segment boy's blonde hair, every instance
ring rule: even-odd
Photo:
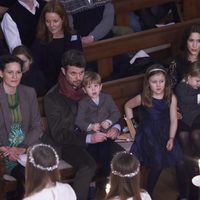
[[[83,87],[84,87],[91,84],[92,83],[101,84],[101,77],[98,73],[90,71],[86,71],[84,75],[83,81],[82,85],[83,83]]]
[[[189,75],[193,77],[199,77],[200,75],[200,61],[196,61],[194,62],[189,65],[189,68],[185,76],[184,77],[185,80],[187,80]]]

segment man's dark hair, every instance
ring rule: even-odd
[[[0,70],[4,71],[4,70],[6,66],[6,64],[12,63],[15,62],[19,64],[21,68],[21,71],[23,66],[23,61],[19,58],[17,56],[11,55],[3,55],[5,56],[1,56],[0,59]]]
[[[68,66],[75,66],[81,68],[85,68],[86,62],[85,57],[82,51],[74,49],[72,49],[67,51],[63,54],[61,62],[61,67],[65,68],[67,71]]]

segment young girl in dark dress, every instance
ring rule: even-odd
[[[175,95],[171,91],[169,80],[167,76],[167,73],[163,67],[157,64],[155,64],[148,69],[145,75],[143,89],[143,93],[138,95],[130,100],[125,104],[125,110],[127,118],[131,119],[133,117],[133,113],[132,108],[136,107],[141,105],[142,112],[143,114],[143,118],[137,129],[136,137],[134,142],[131,148],[131,152],[135,154],[143,165],[150,168],[147,183],[147,190],[152,197],[154,189],[162,169],[172,166],[176,166],[177,176],[178,186],[179,184],[180,195],[181,199],[186,197],[185,190],[185,180],[180,179],[185,175],[185,170],[182,153],[180,148],[175,138],[177,126],[177,103]]]

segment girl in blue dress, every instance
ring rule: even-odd
[[[186,192],[185,185],[186,187],[185,179],[181,179],[185,174],[185,170],[182,153],[180,148],[175,138],[177,126],[177,101],[175,96],[172,92],[170,88],[170,83],[165,70],[161,65],[156,64],[148,68],[144,78],[143,88],[143,92],[130,100],[125,104],[125,112],[128,119],[133,118],[133,111],[132,109],[138,106],[141,106],[142,116],[143,116],[142,120],[137,129],[135,140],[131,148],[131,152],[135,154],[138,158],[142,164],[150,169],[147,182],[147,190],[152,197],[155,186],[163,168],[172,166],[176,166],[177,176],[178,185],[180,190],[180,199],[187,197],[185,193]]]

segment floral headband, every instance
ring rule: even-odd
[[[132,172],[127,174],[123,174],[120,172],[116,170],[114,170],[112,164],[111,165],[111,173],[115,175],[123,178],[126,177],[130,178],[133,177],[139,173],[140,169],[140,165],[138,162],[138,165],[136,169]],[[126,151],[122,151],[124,152],[119,152],[115,155],[120,154],[128,154],[134,157],[135,157],[133,154]]]
[[[34,167],[44,171],[52,171],[57,168],[58,168],[59,160],[58,154],[57,153],[54,149],[54,148],[49,145],[45,144],[37,144],[33,146],[29,152],[29,158],[28,158],[30,163],[32,163]],[[39,147],[46,147],[52,150],[54,154],[55,158],[56,161],[54,165],[47,167],[45,167],[39,164],[36,164],[35,160],[33,156],[33,152],[34,152],[36,148],[38,148]]]

